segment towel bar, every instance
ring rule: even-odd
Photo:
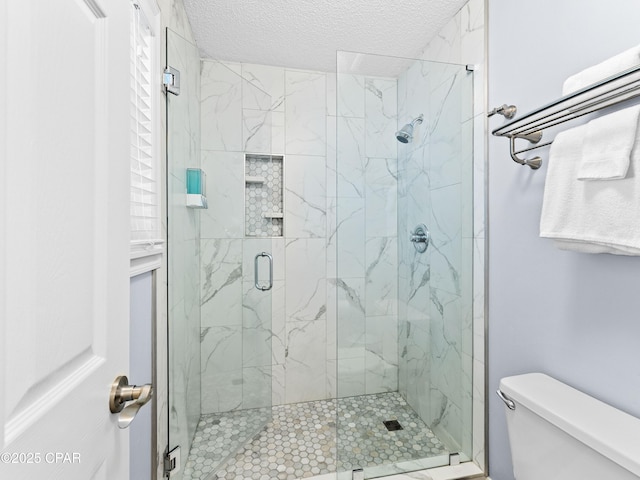
[[[523,159],[518,157],[519,154],[551,145],[552,141],[538,144],[545,129],[579,118],[583,116],[618,104],[640,96],[640,64],[620,73],[564,96],[552,102],[511,121],[492,131],[492,135],[510,138],[510,156],[517,163],[528,166],[534,170],[539,168],[542,162],[542,158]],[[525,139],[537,145],[521,150],[515,150],[515,139]]]

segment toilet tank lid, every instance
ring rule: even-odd
[[[640,477],[640,420],[548,376],[541,373],[531,373],[503,378],[500,382],[500,390],[516,403],[516,413],[519,406],[525,407],[601,454]]]

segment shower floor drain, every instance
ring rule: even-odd
[[[402,425],[397,421],[399,420],[386,420],[388,421],[383,421],[383,423],[387,429],[388,431],[392,431],[403,430],[403,429]]]

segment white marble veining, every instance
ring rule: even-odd
[[[208,209],[200,211],[201,218],[200,225],[202,238],[242,238],[244,234],[244,203],[237,198],[243,198],[244,192],[244,155],[239,152],[226,152],[202,150],[202,168],[206,174],[206,187],[208,203]]]
[[[285,92],[284,69],[280,67],[273,66],[243,63],[241,67],[242,75],[244,80],[242,104],[245,109],[264,110],[283,112]]]
[[[365,114],[365,78],[361,75],[338,73],[337,76],[338,87],[337,94],[337,104],[336,111],[338,116],[345,117],[351,117],[364,118]]]
[[[202,414],[217,413],[242,408],[242,390],[243,386],[242,379],[243,374],[241,365],[242,359],[242,326],[208,327],[202,329],[201,338],[201,348]]]
[[[397,346],[394,354],[388,347],[384,351],[376,339],[375,321],[371,315],[385,315],[395,320],[388,322],[390,338],[396,338],[397,322],[397,285],[395,281],[397,266],[397,251],[395,240],[397,233],[397,171],[395,131],[397,127],[397,91],[395,79],[370,78],[360,75],[337,73],[336,160],[335,176],[330,167],[329,173],[336,181],[336,200],[332,204],[330,225],[335,227],[335,232],[330,232],[330,247],[336,246],[335,271],[338,278],[331,280],[329,305],[333,300],[331,289],[336,291],[337,331],[337,394],[341,397],[366,393],[378,393],[397,389]],[[329,255],[328,271],[334,266],[334,259]]]
[[[268,111],[243,109],[242,113],[243,135],[243,146],[242,150],[249,153],[259,153],[272,152],[271,146],[272,138],[272,112]]]
[[[418,253],[413,247],[413,245],[404,245],[405,255],[405,263],[402,268],[408,275],[403,286],[407,295],[403,298],[405,307],[405,318],[412,320],[422,320],[426,319],[429,313],[430,305],[429,293],[431,277],[431,262],[434,252],[430,252],[423,254]]]
[[[432,91],[430,105],[433,119],[430,123],[430,174],[432,189],[461,182],[461,172],[460,147],[466,143],[471,144],[470,138],[462,138],[461,126],[464,119],[462,113],[464,111],[462,94],[470,90],[471,83],[465,70],[457,66],[454,72],[450,66],[442,67],[438,66],[432,76],[443,77],[442,82],[436,85]],[[470,112],[470,104],[468,100],[465,104]]]
[[[397,129],[397,84],[396,79],[365,78],[365,113],[366,127],[365,131],[366,141],[366,155],[370,157],[395,158],[397,146],[395,139],[395,133]]]
[[[254,409],[272,406],[272,393],[271,366],[265,366],[247,367],[243,368],[243,409]]]
[[[365,384],[366,380],[363,374],[366,369],[365,357],[356,357],[352,358],[337,359],[338,378],[337,379],[337,394],[338,398],[351,397],[364,394],[366,388]]]
[[[285,102],[286,154],[316,155],[326,155],[326,75],[318,72],[306,72],[290,70],[285,70],[285,91],[286,97]]]
[[[256,289],[254,283],[245,281],[243,285],[243,311],[241,316],[242,322],[242,355],[241,364],[243,368],[252,367],[263,367],[272,365],[272,296],[270,292],[263,291]],[[267,397],[271,397],[271,391]]]
[[[285,116],[284,112],[274,111],[271,114],[271,153],[283,155],[285,152],[285,140],[286,136],[285,121]]]
[[[327,134],[327,142],[326,146],[327,150],[326,159],[326,173],[327,199],[331,199],[337,197],[337,134],[336,130],[337,126],[337,120],[335,116],[327,116],[327,124],[326,128]]]
[[[366,281],[365,292],[365,306],[367,315],[395,315],[397,306],[397,241],[395,237],[373,237],[366,240],[365,248],[366,262],[365,277]]]
[[[338,199],[334,197],[327,197],[326,224],[326,244],[327,278],[333,278],[337,276],[337,212],[337,205]]]
[[[296,239],[288,241],[285,248],[286,262],[286,312],[287,322],[314,321],[326,318],[326,262],[325,243],[324,239]]]
[[[398,390],[398,318],[394,315],[387,316],[371,316],[366,318],[365,387],[365,393],[394,392]]]
[[[201,73],[202,83],[200,95],[201,107],[201,118],[202,140],[201,146],[203,150],[236,151],[242,151],[242,77],[222,63],[211,60],[202,60],[201,65]]]
[[[276,364],[272,365],[271,369],[272,377],[272,405],[282,405],[286,403],[286,373],[284,362],[281,364]]]
[[[364,278],[365,274],[365,251],[363,247],[365,242],[365,203],[363,198],[338,198],[337,212],[336,213],[337,219],[336,234],[334,238],[337,252],[337,275],[344,278],[350,278],[359,277]]]
[[[325,157],[315,156],[287,155],[285,188],[286,194],[286,210],[285,214],[286,234],[287,238],[326,238],[326,207],[327,203],[326,188],[326,166]]]
[[[230,325],[242,325],[242,240],[224,239],[201,239],[201,246],[201,323],[202,327]]]
[[[392,237],[397,235],[397,160],[393,158],[367,158],[365,169],[366,222],[366,237]]]
[[[269,364],[273,370],[272,402],[282,403],[295,396],[301,376],[295,372],[302,369],[288,352],[304,352],[311,337],[288,332],[298,332],[293,323],[319,320],[326,326],[326,292],[328,232],[328,193],[335,196],[335,177],[331,179],[331,192],[327,191],[327,130],[334,146],[332,164],[335,172],[335,116],[332,125],[327,113],[335,114],[336,77],[318,72],[308,72],[261,65],[221,63],[205,61],[203,65],[202,125],[205,154],[204,168],[207,173],[210,208],[204,212],[202,224],[203,238],[209,239],[207,254],[210,260],[202,269],[209,274],[203,311],[211,325],[243,325],[243,355],[233,373],[237,376],[242,369],[255,368]],[[209,252],[219,240],[244,238],[244,155],[246,151],[258,153],[285,154],[285,239],[242,239],[240,270],[230,267],[237,259],[237,248],[233,260],[214,256]],[[257,289],[251,290],[254,272],[254,255],[263,251],[271,253],[274,259],[274,282],[270,308],[256,298]],[[324,399],[333,382],[326,375],[327,367],[323,362],[321,375],[323,388],[313,394]],[[330,357],[335,361],[335,341],[333,337],[324,348],[323,357]],[[265,282],[267,269],[260,268],[261,282]],[[210,344],[203,344],[203,356],[207,356]],[[235,400],[220,408],[236,408]],[[237,303],[238,286],[242,284],[240,299]],[[264,324],[269,316],[271,321],[270,330]],[[312,365],[313,370],[320,372],[320,365]],[[330,374],[335,379],[335,362]],[[335,315],[332,326],[335,336]],[[243,390],[236,388],[237,397]],[[259,379],[259,372],[252,372]]]
[[[365,194],[364,190],[365,166],[365,122],[363,118],[336,117],[337,127],[337,193],[338,197],[356,197],[363,198]],[[340,90],[340,84],[337,89]]]
[[[432,209],[429,223],[432,234],[431,270],[430,274],[432,285],[437,285],[438,289],[461,295],[460,277],[461,273],[462,249],[461,233],[462,227],[461,208],[462,210],[460,184],[455,184],[448,187],[431,190],[431,200],[433,205],[438,207]],[[471,224],[471,218],[466,218],[467,222]]]
[[[339,278],[331,280],[330,284],[329,297],[335,296],[335,302],[337,306],[337,316],[338,320],[337,329],[337,359],[356,358],[364,358],[366,342],[365,315],[364,292],[365,287],[363,278]]]
[[[427,320],[420,320],[416,321],[401,321],[400,327],[401,349],[399,353],[401,393],[416,412],[424,419],[428,418],[430,402],[430,393],[429,389],[431,368],[430,353],[430,333]]]
[[[286,317],[285,310],[286,306],[285,285],[285,280],[275,280],[271,293],[271,304],[272,308],[271,323],[271,346],[272,364],[274,367],[284,365],[286,354]]]
[[[286,386],[285,397],[286,403],[293,403],[307,401],[318,398],[324,398],[326,394],[326,383],[318,380],[326,377],[326,350],[325,346],[326,332],[326,320],[322,318],[317,320],[288,322],[286,327],[287,345],[287,353],[285,363]]]

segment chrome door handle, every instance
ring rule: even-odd
[[[265,252],[261,252],[255,256],[254,263],[254,272],[255,288],[262,291],[266,291],[270,290],[273,286],[273,258],[270,254]],[[267,257],[269,264],[269,282],[267,286],[261,286],[259,282],[259,257]]]
[[[151,384],[146,384],[141,386],[129,385],[127,376],[118,376],[114,381],[111,388],[109,401],[109,405],[111,413],[120,413],[118,420],[118,426],[122,429],[127,428],[133,420],[141,407],[147,403],[152,397],[153,389]],[[128,402],[133,402],[128,405],[124,406]]]

